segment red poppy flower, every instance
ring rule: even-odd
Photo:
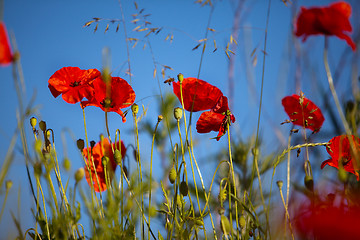
[[[349,18],[351,14],[351,8],[350,4],[341,1],[341,2],[334,3],[327,7],[318,7],[308,8],[302,7],[296,22],[296,26],[295,35],[299,37],[303,36],[303,42],[311,35],[315,35],[322,34],[326,36],[334,35],[346,41],[351,47],[355,52],[356,46],[352,39],[346,34],[344,32],[352,32],[352,27],[350,23]]]
[[[55,98],[62,94],[62,98],[67,102],[73,104],[80,102],[84,98],[92,98],[93,93],[93,89],[90,84],[92,81],[101,75],[100,71],[96,69],[82,70],[77,67],[63,67],[52,75],[48,81],[48,86],[52,94]]]
[[[217,104],[219,100],[223,95],[220,89],[202,80],[194,78],[184,78],[182,83],[182,87],[184,107],[185,110],[194,112],[212,109]],[[173,89],[174,93],[178,98],[181,103],[180,82],[173,82]]]
[[[127,121],[126,120],[125,116],[121,109],[130,106],[134,103],[136,95],[131,86],[123,79],[119,77],[111,77],[111,81],[110,86],[107,93],[106,83],[101,78],[97,78],[92,84],[94,88],[94,95],[89,101],[85,101],[81,102],[82,109],[88,106],[95,106],[100,108],[104,111],[109,112],[115,112],[122,116],[123,122]]]
[[[314,206],[302,204],[299,208],[299,212],[295,214],[295,218],[292,220],[301,239],[315,239],[319,240],[342,239],[359,239],[359,233],[358,226],[360,226],[360,208],[357,206],[334,206],[330,200],[326,202],[319,203]]]
[[[12,62],[13,60],[13,56],[9,42],[8,36],[5,25],[1,20],[0,23],[0,65],[2,66],[6,66]]]
[[[327,145],[327,151],[332,158],[325,161],[320,165],[322,170],[327,164],[338,169],[340,164],[343,166],[344,170],[351,173],[355,175],[358,181],[360,180],[359,175],[355,170],[360,170],[359,166],[360,146],[360,139],[352,135],[351,136],[356,152],[352,151],[351,145],[347,136],[348,135],[340,135],[342,136],[337,136],[333,138],[329,141],[329,145]]]
[[[291,122],[296,125],[303,126],[306,128],[310,129],[314,132],[318,132],[320,129],[325,119],[320,109],[311,101],[303,96],[300,96],[295,94],[291,96],[288,96],[282,99],[282,104],[286,113],[287,113],[290,118]]]
[[[109,162],[107,166],[107,176],[109,176],[109,180],[111,181],[115,171],[117,165],[115,161],[114,156],[111,145],[109,143],[108,139],[104,139],[102,143],[98,142],[93,148],[89,147],[89,152],[92,157],[94,164],[93,166],[92,161],[88,157],[88,148],[83,148],[83,153],[86,160],[88,166],[91,172],[91,175],[94,188],[96,192],[104,191],[107,189],[105,175],[104,167],[102,163],[102,158],[105,156],[109,158]],[[87,166],[85,166],[85,175],[87,181],[90,187],[91,185],[90,175]],[[126,149],[122,140],[121,143],[121,149],[122,159],[126,153]],[[115,147],[114,143],[112,144],[114,149],[119,146],[119,142],[117,142]],[[94,173],[96,168],[96,174]],[[97,174],[97,179],[96,177]]]

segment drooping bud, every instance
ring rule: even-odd
[[[174,184],[175,181],[177,176],[176,170],[173,166],[169,173],[169,180],[171,184]]]
[[[131,109],[134,115],[138,115],[137,114],[139,110],[139,106],[138,105],[134,103],[131,107]]]
[[[85,174],[85,172],[84,168],[80,168],[75,172],[74,177],[76,182],[78,182],[82,180]]]
[[[39,123],[39,127],[43,132],[46,131],[47,127],[46,129],[46,122],[44,121],[40,121]]]
[[[78,139],[76,143],[79,150],[82,151],[84,148],[84,140],[82,139]]]
[[[37,123],[37,119],[34,117],[33,116],[30,120],[30,124],[32,128],[36,128],[35,127]]]
[[[313,191],[314,186],[314,182],[312,176],[306,175],[304,179],[304,183],[307,189],[311,191]]]
[[[117,148],[114,152],[114,157],[115,161],[119,166],[121,163],[122,159],[122,155],[118,149]]]
[[[187,196],[188,194],[188,186],[186,182],[184,181],[183,180],[180,184],[180,192],[183,196]]]
[[[183,74],[179,73],[177,76],[179,83],[182,83],[184,78]]]
[[[182,108],[181,108],[178,107],[174,109],[174,116],[176,120],[180,120],[182,118],[183,112]]]

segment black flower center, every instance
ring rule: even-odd
[[[99,103],[105,108],[111,108],[115,106],[112,105],[112,101],[111,98],[105,97],[107,98],[105,98]]]
[[[75,81],[70,84],[71,87],[75,87],[80,85],[80,81]]]

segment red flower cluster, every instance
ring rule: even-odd
[[[350,4],[340,1],[341,2],[334,3],[327,7],[318,7],[308,8],[302,7],[297,19],[295,29],[295,35],[299,37],[303,36],[303,42],[311,35],[315,35],[322,34],[326,36],[334,35],[340,38],[345,40],[351,47],[354,52],[356,50],[356,46],[352,39],[347,35],[343,32],[352,32],[352,27],[349,20],[352,11]]]
[[[351,135],[352,136],[347,137],[347,135],[340,135],[342,136],[337,136],[333,138],[329,141],[329,145],[327,145],[327,151],[332,158],[325,161],[321,164],[321,170],[327,165],[334,167],[339,169],[339,165],[341,164],[345,171],[349,172],[355,175],[358,181],[360,180],[359,173],[355,171],[360,169],[359,165],[360,153],[360,139],[355,136]],[[351,144],[354,144],[354,150],[352,150]],[[351,139],[352,143],[348,140]]]
[[[287,113],[290,118],[290,120],[293,124],[301,126],[310,129],[314,132],[318,132],[320,129],[325,119],[321,111],[313,102],[306,98],[302,94],[298,95],[294,94],[294,95],[286,97],[282,99],[282,104],[286,113]]]
[[[92,149],[91,147],[83,149],[83,154],[86,160],[87,166],[85,166],[85,174],[87,182],[91,187],[90,173],[89,175],[88,166],[91,172],[92,181],[94,188],[96,192],[104,191],[107,189],[105,175],[105,170],[102,161],[104,157],[108,157],[109,161],[106,168],[107,170],[107,176],[109,177],[110,183],[114,173],[117,165],[115,161],[114,156],[112,149],[119,148],[119,142],[115,143],[111,146],[108,139],[104,139],[101,143],[101,141],[95,144],[95,145]],[[126,149],[122,140],[121,143],[121,154],[123,159],[126,153]],[[88,155],[88,150],[91,157],[90,159]],[[91,158],[93,159],[94,165],[92,163]],[[100,183],[98,185],[97,179]]]
[[[0,23],[0,65],[2,66],[6,66],[12,62],[13,60],[13,56],[9,42],[9,41],[5,25],[1,20]]]
[[[357,206],[334,206],[330,200],[316,205],[315,206],[302,204],[299,208],[299,212],[297,212],[293,221],[296,229],[299,234],[301,239],[315,239],[319,240],[342,239],[359,239],[359,233],[358,226],[360,226],[360,208]]]
[[[185,78],[182,82],[182,96],[185,110],[194,112],[206,110],[211,110],[209,111],[203,112],[197,122],[196,127],[198,133],[207,133],[213,131],[219,132],[216,138],[218,142],[225,133],[227,125],[235,122],[235,117],[230,111],[228,105],[228,100],[226,96],[224,96],[220,89],[202,80],[194,78]],[[173,82],[173,89],[174,93],[178,98],[181,103],[180,82]]]
[[[107,86],[101,75],[101,72],[96,69],[83,70],[77,67],[64,67],[54,73],[50,78],[48,82],[48,86],[53,96],[58,97],[61,93],[63,98],[66,102],[74,104],[81,101],[81,107],[84,108],[87,106],[96,106],[107,112],[115,112],[122,116],[124,122],[126,121],[125,117],[121,109],[130,106],[135,100],[135,93],[129,84],[123,79],[119,77],[111,77]],[[88,101],[82,101],[85,97]]]

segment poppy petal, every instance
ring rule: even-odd
[[[13,56],[10,45],[6,28],[4,22],[0,21],[0,65],[2,66],[6,66],[10,64],[13,60]]]
[[[217,113],[210,111],[206,111],[201,114],[196,124],[196,128],[198,133],[208,133],[212,131],[219,131],[222,124],[223,120],[225,116],[223,114]]]

